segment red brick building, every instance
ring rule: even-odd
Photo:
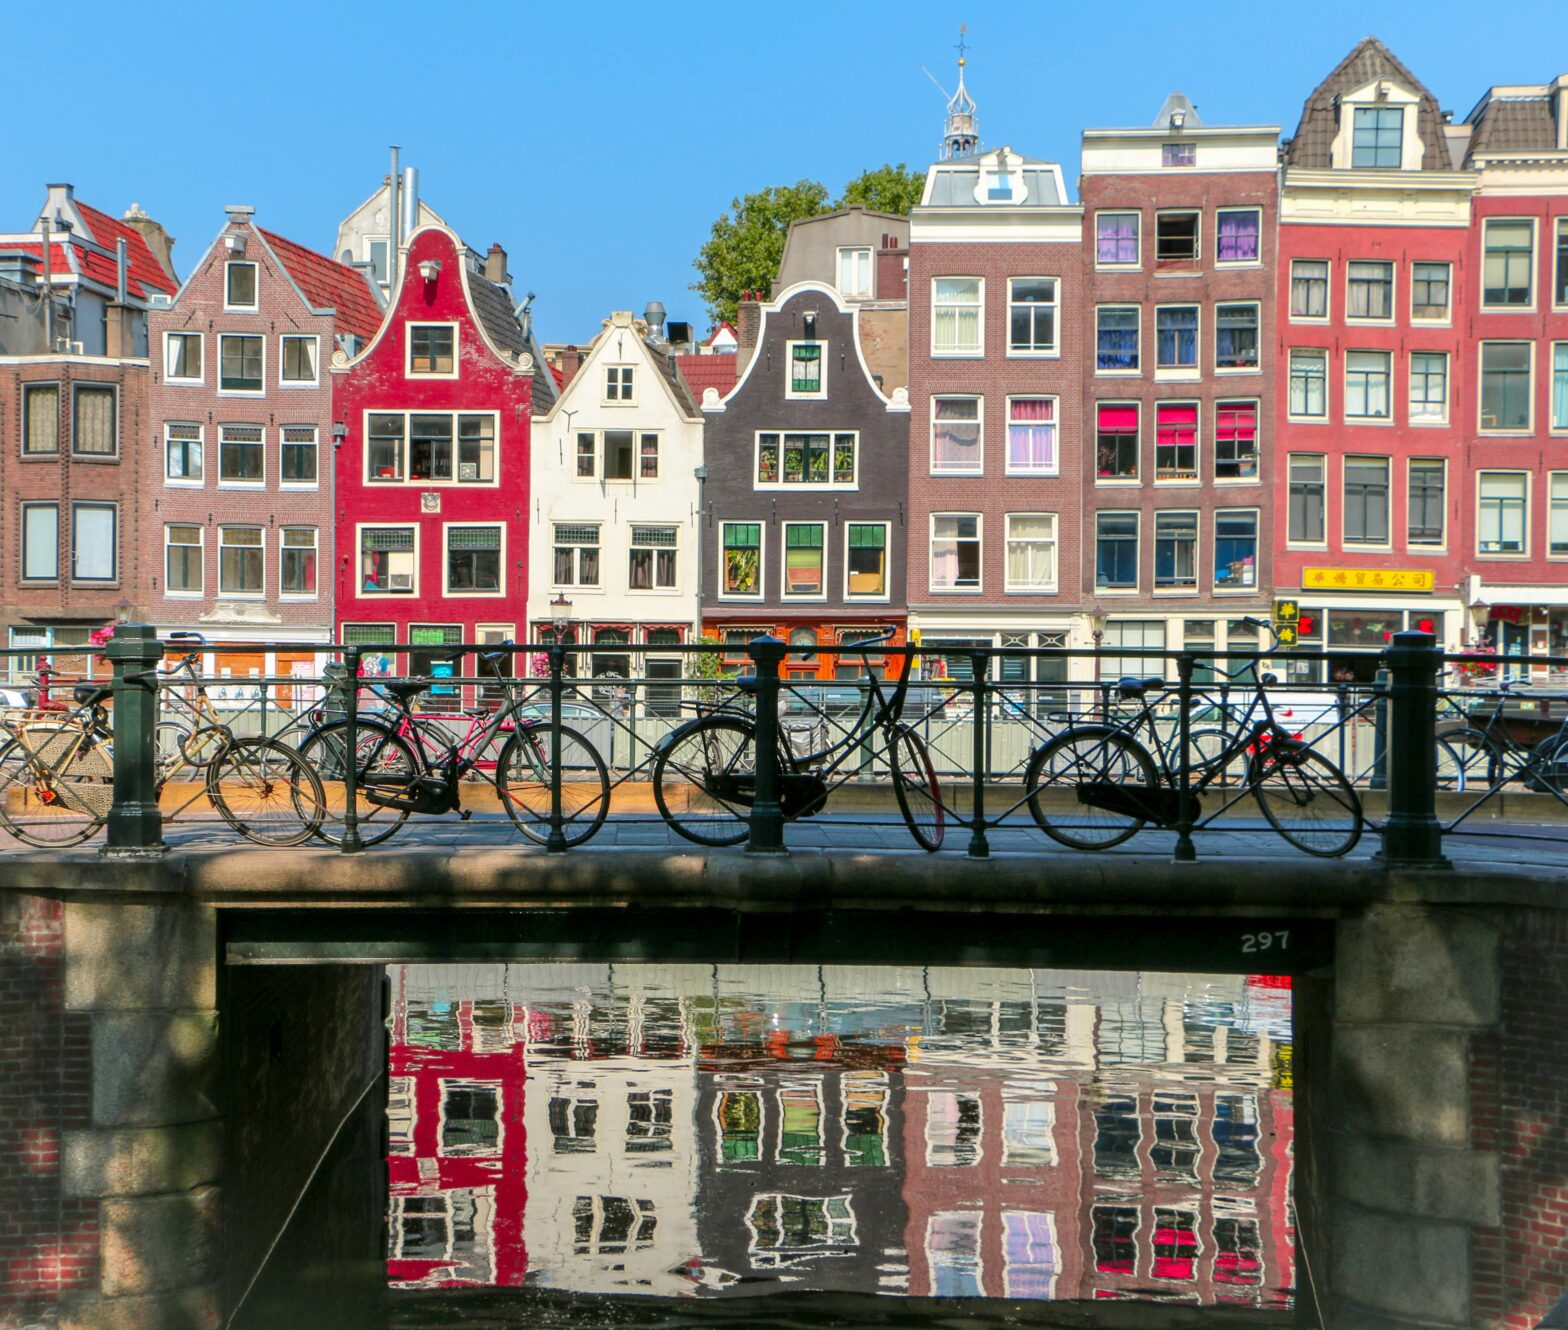
[[[161,631],[200,630],[215,649],[212,673],[287,675],[296,663],[315,674],[314,652],[223,655],[224,644],[297,640],[303,645],[331,640],[334,545],[331,460],[333,379],[327,369],[336,351],[354,355],[373,338],[381,322],[380,305],[366,276],[256,225],[250,208],[235,207],[171,304],[154,310],[149,319],[153,366],[151,396],[154,517],[146,526],[143,554],[152,582],[151,620]]]
[[[1110,647],[1245,649],[1257,640],[1241,620],[1265,610],[1271,590],[1269,496],[1274,474],[1274,267],[1276,258],[1277,126],[1214,126],[1203,123],[1185,95],[1171,94],[1150,128],[1084,130],[1081,187],[1084,220],[1082,330],[1083,452],[1082,594],[1096,644]],[[1111,659],[1105,673],[1143,672],[1136,662]]]

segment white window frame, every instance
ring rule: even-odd
[[[353,596],[359,599],[382,600],[417,600],[420,594],[421,574],[422,534],[423,524],[416,522],[381,520],[355,523],[351,560]],[[364,589],[363,550],[363,533],[368,529],[384,529],[389,528],[412,530],[414,535],[412,584],[408,590],[368,591]]]
[[[1531,558],[1532,530],[1533,473],[1529,469],[1489,467],[1478,469],[1475,474],[1475,545],[1474,554],[1477,559],[1508,561],[1527,560]],[[1521,515],[1523,548],[1518,552],[1482,552],[1482,525],[1481,518],[1484,482],[1488,476],[1524,477],[1524,491]]]
[[[1095,222],[1093,236],[1095,269],[1103,271],[1134,271],[1142,268],[1142,213],[1141,209],[1111,208],[1096,211],[1094,215]],[[1099,221],[1101,217],[1113,217],[1115,216],[1131,216],[1137,219],[1137,234],[1135,240],[1137,256],[1132,262],[1102,262],[1099,257]]]
[[[409,320],[404,326],[404,374],[406,378],[422,380],[454,380],[459,377],[461,354],[458,324],[453,320]],[[452,332],[452,368],[450,372],[414,370],[412,362],[413,355],[412,340],[415,329],[446,328]]]
[[[839,293],[847,299],[874,299],[875,283],[875,260],[874,251],[871,246],[839,246],[837,250],[837,260],[836,273]],[[843,284],[846,258],[856,263],[856,256],[865,256],[865,280],[864,289],[850,289]]]
[[[1057,512],[1017,511],[1004,514],[1004,538],[1003,561],[1004,594],[1035,595],[1056,594],[1059,588],[1061,543],[1060,534],[1061,524]],[[1015,518],[1038,518],[1047,517],[1051,520],[1052,532],[1049,540],[1052,576],[1048,583],[1040,585],[1015,585],[1010,579],[1009,552],[1014,540],[1012,524]],[[1046,543],[1028,537],[1027,543],[1034,544]],[[1024,538],[1020,538],[1020,543],[1024,543]]]
[[[1394,359],[1392,351],[1380,348],[1350,347],[1344,351],[1342,384],[1344,420],[1347,424],[1385,426],[1392,426],[1396,420],[1395,405],[1396,397],[1395,390]],[[1351,369],[1350,360],[1353,355],[1375,355],[1381,357],[1387,368],[1386,377],[1386,389],[1387,411],[1382,415],[1353,415],[1350,410],[1351,395],[1349,390]]]
[[[1557,360],[1560,353],[1568,365],[1568,340],[1556,340],[1548,345],[1549,357],[1545,375],[1548,401],[1548,432],[1554,435],[1568,434],[1568,415],[1559,423],[1555,416],[1556,388],[1555,380]],[[1563,220],[1568,225],[1568,217]]]
[[[1449,260],[1412,259],[1409,279],[1410,293],[1409,313],[1411,323],[1426,326],[1449,326],[1452,321],[1454,286],[1454,264]],[[1416,284],[1415,269],[1417,265],[1438,266],[1448,269],[1446,282],[1447,298],[1443,314],[1437,317],[1416,315],[1414,299]]]
[[[682,525],[679,521],[661,521],[648,520],[627,523],[627,562],[626,569],[628,594],[638,596],[667,595],[678,594],[681,585],[682,547],[681,535]],[[649,550],[653,552],[653,582],[648,588],[632,588],[631,583],[631,556],[637,550]],[[675,532],[675,543],[671,546],[659,546],[635,543],[634,531],[636,527],[667,527]],[[657,582],[658,553],[663,550],[673,551],[675,558],[674,581],[667,586]]]
[[[1092,444],[1095,454],[1091,464],[1094,468],[1096,486],[1117,487],[1138,487],[1144,482],[1142,446],[1142,429],[1145,418],[1144,403],[1141,399],[1123,398],[1105,398],[1092,401]],[[1105,407],[1123,407],[1132,406],[1137,416],[1137,427],[1133,434],[1135,453],[1135,474],[1131,476],[1103,476],[1099,475],[1098,452],[1101,429],[1099,411]]]
[[[1022,476],[1057,476],[1060,472],[1061,440],[1061,413],[1059,396],[1051,393],[1020,393],[1008,395],[1005,400],[1006,415],[1005,422],[1004,474]],[[1049,467],[1020,467],[1013,464],[1011,449],[1012,409],[1014,401],[1032,401],[1044,400],[1052,402],[1052,459]],[[983,423],[982,419],[982,454],[983,450]]]
[[[507,595],[508,524],[503,520],[486,519],[444,521],[441,525],[441,593],[444,598],[461,599],[500,599]],[[475,589],[453,589],[450,585],[450,532],[455,527],[489,527],[498,529],[500,533],[498,557],[498,588],[494,591],[483,591]],[[552,576],[553,572],[553,530],[552,526]],[[604,530],[601,523],[601,541]],[[603,565],[603,557],[601,551],[601,570]]]
[[[607,566],[605,533],[607,524],[597,517],[578,520],[556,517],[549,522],[549,542],[547,547],[549,562],[550,586],[552,590],[579,592],[592,595],[604,593]],[[576,553],[573,560],[573,582],[560,582],[555,579],[555,556],[557,548],[570,548],[576,551],[587,549],[597,550],[599,558],[598,581],[590,585],[581,581],[581,555]],[[594,527],[598,533],[594,544],[578,541],[563,541],[556,533],[561,526],[572,527]]]
[[[166,487],[194,489],[205,488],[208,456],[205,446],[205,426],[199,422],[187,421],[165,420],[163,432],[163,478]],[[199,478],[175,477],[170,474],[170,445],[175,442],[170,436],[170,429],[174,426],[197,429],[198,437],[194,440],[179,440],[180,443],[188,445],[194,442],[200,453],[202,474]]]
[[[263,523],[236,521],[218,523],[218,577],[217,590],[219,598],[227,600],[263,601],[267,595],[267,528]],[[262,585],[260,591],[224,591],[222,584],[222,557],[225,546],[224,534],[231,529],[238,530],[257,530],[261,537],[259,546],[233,546],[237,549],[248,549],[255,548],[259,550],[262,575]]]
[[[1399,304],[1398,289],[1399,264],[1393,260],[1374,258],[1354,258],[1345,260],[1344,267],[1345,276],[1344,297],[1345,323],[1355,325],[1387,327],[1396,323]],[[1351,314],[1350,290],[1352,269],[1359,264],[1378,265],[1388,270],[1389,291],[1388,312],[1387,317],[1373,316],[1360,316]]]
[[[1568,506],[1568,470],[1550,470],[1547,474],[1545,521],[1545,557],[1549,560],[1568,560],[1568,549],[1561,553],[1554,553],[1552,549],[1552,520],[1553,492],[1561,481],[1565,506]]]
[[[1202,590],[1203,553],[1202,549],[1203,513],[1200,509],[1170,506],[1153,509],[1151,524],[1151,595],[1161,598],[1197,596]],[[1161,518],[1184,516],[1192,518],[1193,562],[1191,584],[1186,586],[1173,585],[1161,586],[1158,571]]]
[[[827,519],[819,520],[786,520],[781,523],[780,566],[779,588],[781,601],[798,602],[823,602],[827,600],[830,581],[830,543]],[[792,593],[788,586],[787,568],[789,553],[789,530],[797,527],[814,527],[822,532],[820,591],[816,593]]]
[[[1396,473],[1392,456],[1360,452],[1347,452],[1339,457],[1341,469],[1341,513],[1340,546],[1346,552],[1363,551],[1388,551],[1394,548],[1396,486]],[[1350,463],[1377,462],[1383,465],[1385,480],[1385,494],[1387,535],[1382,543],[1349,538],[1345,525],[1350,509],[1346,496],[1347,471]],[[1325,532],[1328,528],[1328,501],[1325,495]]]
[[[405,486],[422,490],[435,488],[474,489],[497,489],[501,483],[502,443],[500,411],[448,409],[422,410],[367,408],[361,412],[361,482],[371,488]],[[446,415],[452,418],[453,478],[448,480],[432,478],[412,479],[409,475],[411,464],[411,420],[413,415]],[[492,479],[465,481],[458,479],[460,442],[459,420],[465,416],[488,416],[492,422]],[[369,460],[370,420],[373,415],[401,416],[403,420],[401,471],[398,476],[389,478],[371,477]],[[320,462],[318,456],[318,478],[320,473]]]
[[[122,455],[121,442],[121,402],[119,385],[111,382],[85,379],[79,379],[71,384],[69,448],[71,459],[105,463],[118,461]],[[78,449],[78,400],[84,390],[91,392],[106,390],[110,393],[112,404],[113,449],[109,452],[89,452]]]
[[[828,342],[824,339],[801,338],[785,341],[785,400],[824,400],[828,395]],[[815,391],[797,391],[794,386],[794,354],[797,347],[815,345],[819,351],[819,388]]]
[[[266,451],[266,427],[260,423],[236,422],[219,422],[217,444],[217,485],[219,489],[232,490],[261,490],[266,488],[267,480]],[[224,441],[224,431],[229,428],[256,429],[260,435],[260,439],[254,446],[247,441],[244,446],[258,448],[262,463],[261,476],[254,480],[224,480],[223,475],[222,452]],[[206,470],[204,453],[204,475]]]
[[[1214,303],[1214,327],[1212,337],[1215,375],[1225,376],[1261,374],[1264,345],[1263,322],[1260,302],[1247,300],[1221,300]],[[1250,366],[1234,366],[1222,367],[1218,365],[1219,312],[1222,307],[1251,306],[1255,315],[1256,349],[1256,363]]]
[[[780,491],[792,493],[796,492],[851,491],[859,489],[861,451],[859,430],[827,428],[790,429],[785,427],[756,430],[753,436],[753,454],[751,464],[752,490],[765,492]],[[825,435],[828,440],[829,460],[828,470],[829,480],[822,482],[788,482],[784,480],[784,441],[788,434],[805,435]],[[834,465],[833,453],[840,435],[847,435],[852,439],[855,457],[854,479],[847,482],[833,480]],[[759,480],[761,439],[765,435],[775,435],[778,440],[779,457],[776,481]]]
[[[928,518],[928,590],[934,595],[983,595],[985,578],[984,573],[984,513],[975,511],[933,511]],[[978,546],[978,561],[979,576],[975,586],[938,586],[935,574],[935,524],[937,519],[942,517],[974,518],[976,522],[975,540]]]
[[[279,526],[277,543],[279,599],[292,602],[318,601],[324,568],[321,557],[320,527],[297,523],[286,523]],[[284,540],[288,532],[306,530],[311,531],[313,543],[310,548],[316,554],[316,590],[308,592],[289,591],[284,586],[283,565],[285,551],[289,549],[304,549],[304,546],[288,546]]]
[[[718,538],[716,542],[717,565],[717,598],[721,600],[736,601],[747,603],[765,600],[768,535],[769,522],[766,518],[759,517],[752,519],[721,519],[718,523]],[[725,589],[726,551],[725,528],[729,525],[758,526],[758,540],[757,589],[754,593],[732,592]]]
[[[314,491],[320,488],[322,469],[322,459],[319,427],[307,424],[283,424],[278,427],[278,486],[279,490],[302,491]],[[283,463],[284,450],[288,447],[299,447],[303,445],[297,443],[291,444],[286,441],[286,430],[311,430],[315,440],[313,446],[315,451],[317,477],[315,481],[302,481],[286,479]]]
[[[1263,213],[1260,207],[1242,205],[1228,205],[1215,208],[1214,219],[1215,234],[1214,243],[1214,267],[1224,269],[1262,268],[1263,264],[1264,238]],[[1253,259],[1234,259],[1228,260],[1220,258],[1220,217],[1225,214],[1252,213],[1257,220],[1257,257]],[[1261,329],[1260,325],[1260,347],[1261,343]]]
[[[320,339],[318,335],[310,334],[282,334],[279,339],[278,386],[282,389],[300,389],[317,387],[320,383]],[[311,354],[314,373],[310,379],[288,379],[284,377],[287,355],[287,344],[292,341],[309,342],[313,344]]]
[[[1448,515],[1450,492],[1448,484],[1449,474],[1448,459],[1440,456],[1406,457],[1405,496],[1405,528],[1404,543],[1407,550],[1413,554],[1446,552],[1448,548],[1448,537],[1452,523]],[[1412,478],[1418,464],[1435,463],[1440,467],[1443,480],[1442,530],[1439,541],[1430,543],[1412,541],[1410,531],[1410,499]]]
[[[1333,260],[1326,258],[1296,257],[1291,260],[1286,289],[1285,312],[1289,322],[1316,325],[1328,324],[1332,320]],[[1322,263],[1325,269],[1323,278],[1325,313],[1320,316],[1294,313],[1292,304],[1295,275],[1295,268],[1298,263]]]
[[[1447,351],[1419,349],[1410,351],[1407,360],[1407,391],[1406,395],[1407,423],[1415,428],[1445,426],[1449,424],[1451,414],[1452,382],[1452,357]],[[1437,356],[1443,361],[1443,395],[1441,416],[1416,416],[1415,409],[1414,388],[1416,381],[1414,360],[1418,356]]]
[[[267,337],[259,333],[221,332],[216,334],[217,342],[217,362],[215,371],[218,396],[254,398],[265,396],[267,389]],[[259,342],[261,348],[260,387],[253,389],[223,388],[223,345],[230,337],[253,339]]]
[[[224,312],[259,312],[260,294],[259,263],[253,260],[245,260],[230,259],[225,262],[223,301]],[[255,295],[255,301],[249,304],[237,304],[230,302],[231,275],[234,270],[243,267],[249,267],[253,272],[253,288]]]
[[[1257,596],[1262,586],[1262,565],[1265,537],[1261,510],[1257,507],[1240,506],[1236,507],[1218,507],[1212,510],[1210,525],[1211,544],[1210,565],[1210,582],[1213,594],[1217,596]],[[1218,523],[1224,515],[1252,514],[1254,530],[1254,548],[1253,581],[1251,586],[1224,587],[1218,581],[1219,564],[1218,553]],[[1201,526],[1200,522],[1200,562],[1201,558]]]
[[[843,572],[843,598],[846,602],[867,603],[888,603],[891,599],[892,573],[892,548],[891,523],[886,521],[863,521],[846,519],[842,525],[844,545]],[[849,531],[852,526],[877,526],[883,530],[883,591],[879,594],[858,593],[850,591],[850,556],[851,548]]]
[[[601,380],[601,404],[608,406],[635,406],[637,402],[639,376],[636,372],[638,367],[634,364],[604,365]],[[615,395],[611,393],[612,374],[619,376]]]
[[[1550,286],[1552,298],[1552,307],[1557,310],[1568,309],[1568,272],[1563,271],[1568,265],[1568,215],[1559,215],[1555,220],[1551,241],[1550,262]],[[1558,299],[1559,289],[1564,291],[1564,298]]]
[[[19,529],[20,533],[19,566],[20,579],[24,585],[58,584],[60,577],[60,515],[61,503],[57,500],[23,502],[20,506]],[[55,530],[53,546],[54,552],[54,570],[50,575],[28,571],[27,562],[29,513],[36,510],[41,511],[47,510],[53,512]]]
[[[205,527],[199,522],[166,521],[163,526],[164,538],[163,544],[164,552],[163,568],[164,594],[166,598],[199,600],[205,597]],[[170,551],[175,548],[194,549],[198,552],[198,586],[194,589],[173,589],[169,575]],[[194,547],[186,544],[175,546],[169,537],[173,526],[193,528],[198,533],[198,541]]]
[[[205,335],[199,331],[179,330],[172,330],[164,332],[164,383],[169,384],[186,385],[203,383],[205,372]],[[173,358],[172,352],[176,339],[194,339],[198,349],[198,357],[202,370],[194,377],[175,375],[172,370]]]
[[[1090,354],[1095,362],[1094,374],[1098,377],[1129,378],[1141,377],[1143,372],[1142,321],[1142,305],[1136,304],[1105,302],[1096,305],[1093,345]],[[1136,325],[1136,367],[1131,369],[1102,369],[1098,363],[1099,334],[1100,330],[1099,319],[1104,310],[1132,310],[1137,314]]]
[[[1143,512],[1137,508],[1107,508],[1095,508],[1090,515],[1091,544],[1088,553],[1093,581],[1091,587],[1093,596],[1131,597],[1141,594],[1143,562],[1142,523]],[[1109,515],[1124,516],[1131,515],[1134,519],[1134,584],[1130,587],[1101,587],[1098,583],[1098,547],[1100,538],[1099,521],[1100,517]]]
[[[1286,547],[1291,549],[1326,550],[1329,546],[1329,534],[1331,530],[1331,496],[1329,455],[1325,453],[1308,451],[1287,453],[1285,467],[1285,512],[1284,533]],[[1316,460],[1319,469],[1318,482],[1321,488],[1322,504],[1322,540],[1296,539],[1290,535],[1291,469],[1293,461],[1299,458],[1303,460]]]
[[[928,433],[928,471],[932,477],[960,476],[982,476],[984,472],[985,434],[985,399],[982,393],[937,393],[930,397],[930,409]],[[937,404],[941,401],[960,401],[974,401],[977,405],[976,425],[978,436],[976,453],[978,465],[968,469],[960,469],[950,466],[939,466],[935,453],[935,438],[937,430]]]
[[[1292,422],[1321,425],[1329,423],[1332,417],[1331,377],[1328,373],[1332,359],[1329,348],[1312,346],[1286,348],[1286,396],[1287,418]],[[1322,357],[1323,412],[1315,415],[1297,413],[1292,406],[1291,385],[1293,377],[1293,359],[1298,354],[1316,354]]]
[[[1532,313],[1538,308],[1537,291],[1539,284],[1539,229],[1536,217],[1520,216],[1490,215],[1482,219],[1478,291],[1480,308],[1488,312],[1511,313]],[[1527,266],[1530,284],[1527,300],[1522,304],[1489,304],[1486,300],[1487,231],[1496,223],[1526,225],[1530,233],[1530,254]]]
[[[1479,340],[1476,345],[1476,428],[1478,433],[1491,436],[1522,438],[1535,432],[1536,388],[1535,362],[1536,338],[1490,338]],[[1521,428],[1509,428],[1497,425],[1489,426],[1484,424],[1485,353],[1487,347],[1495,345],[1522,345],[1528,347],[1528,384],[1526,398],[1528,409],[1527,424]]]
[[[1059,359],[1061,354],[1061,307],[1062,279],[1058,276],[1021,274],[1007,278],[1007,344],[1006,357],[1010,359]],[[1026,308],[1049,308],[1052,313],[1052,337],[1050,345],[1045,349],[1017,349],[1012,346],[1012,318],[1015,302],[1013,295],[1014,283],[1020,281],[1050,281],[1053,285],[1053,299],[1047,304],[1032,302],[1022,302]]]
[[[121,579],[118,543],[119,533],[119,503],[115,501],[81,500],[71,502],[71,535],[70,542],[71,574],[70,581],[75,584],[106,586],[118,585]],[[80,576],[77,572],[78,553],[77,541],[80,528],[79,513],[85,509],[107,509],[112,515],[113,527],[111,552],[112,572],[108,577],[92,578]]]
[[[1154,352],[1153,373],[1155,382],[1192,381],[1201,379],[1204,375],[1202,345],[1203,305],[1198,301],[1186,301],[1163,302],[1154,306],[1153,336]],[[1194,331],[1194,359],[1191,365],[1175,366],[1163,366],[1159,365],[1160,339],[1159,317],[1161,312],[1169,309],[1193,309],[1197,315]]]
[[[1163,271],[1200,271],[1204,258],[1202,239],[1203,235],[1203,211],[1201,207],[1186,206],[1157,208],[1155,215],[1155,241],[1154,252],[1155,272],[1162,271],[1158,240],[1160,219],[1167,216],[1191,215],[1197,218],[1194,233],[1194,253],[1190,259],[1164,260],[1170,264],[1191,264],[1191,268],[1168,267]]]
[[[973,274],[944,274],[931,277],[931,309],[930,354],[933,359],[974,359],[985,357],[986,321],[985,277]],[[978,335],[977,342],[973,348],[941,349],[937,343],[937,313],[939,306],[936,290],[937,284],[943,281],[957,281],[976,283],[977,297],[974,307],[977,312],[976,322]],[[970,305],[966,304],[955,308],[968,309]]]
[[[1195,398],[1161,398],[1152,403],[1152,447],[1150,480],[1157,487],[1185,487],[1204,483],[1205,472],[1202,464],[1204,452],[1203,433],[1203,401]],[[1159,463],[1160,437],[1160,408],[1165,407],[1189,407],[1195,410],[1193,449],[1194,461],[1192,477],[1172,476],[1161,478]]]
[[[1259,397],[1237,396],[1216,397],[1212,402],[1214,414],[1211,438],[1212,472],[1215,486],[1258,485],[1262,480],[1264,442],[1262,401]],[[1254,473],[1249,476],[1221,476],[1219,454],[1219,411],[1226,407],[1248,407],[1253,409],[1253,441]]]

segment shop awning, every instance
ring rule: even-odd
[[[1474,604],[1489,605],[1548,606],[1568,606],[1568,585],[1540,586],[1490,586],[1482,584],[1475,592]]]

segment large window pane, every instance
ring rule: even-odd
[[[1491,219],[1484,224],[1483,304],[1490,306],[1528,306],[1532,300],[1533,224],[1527,220]]]
[[[1134,512],[1101,512],[1096,514],[1096,588],[1100,590],[1135,589],[1137,585],[1138,541],[1138,514]]]
[[[113,581],[117,576],[116,530],[117,526],[117,507],[112,504],[78,503],[72,505],[72,548],[73,578],[79,581]]]
[[[1481,429],[1528,430],[1530,421],[1531,367],[1531,344],[1523,342],[1494,342],[1481,345]]]
[[[1387,545],[1389,538],[1389,462],[1387,458],[1352,458],[1344,461],[1344,539],[1347,544]]]

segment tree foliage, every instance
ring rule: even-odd
[[[847,184],[836,207],[860,206],[871,210],[906,216],[919,203],[924,183],[924,174],[907,168],[903,162],[896,165],[887,164],[867,171]]]

